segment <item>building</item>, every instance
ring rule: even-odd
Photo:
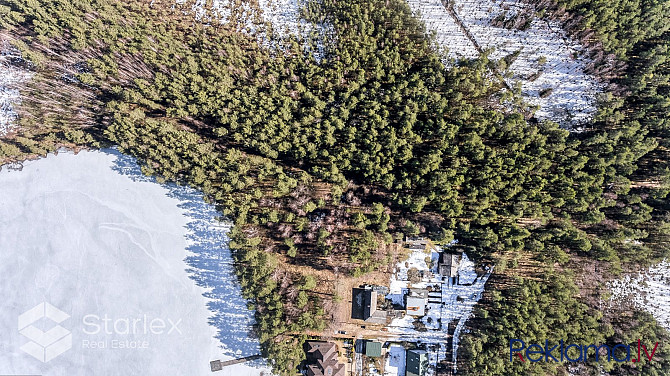
[[[382,355],[382,346],[381,342],[370,341],[366,341],[365,346],[365,355],[369,357],[381,357]]]
[[[452,253],[443,252],[440,254],[440,258],[438,262],[438,270],[440,275],[444,278],[449,278],[451,285],[458,284],[458,271],[460,264],[461,259],[461,255]]]
[[[365,320],[372,316],[377,308],[377,292],[368,288],[352,288],[352,318],[357,319]]]
[[[406,302],[405,306],[406,312],[409,315],[420,317],[425,316],[425,309],[427,304],[428,298],[428,291],[424,289],[410,289],[406,297]]]
[[[428,244],[428,242],[425,238],[421,237],[407,237],[405,241],[406,247],[410,249],[411,250],[425,250]]]
[[[374,291],[376,291],[378,296],[386,296],[389,292],[390,290],[388,286],[386,286],[372,285],[368,286],[367,285],[364,287],[372,289]]]
[[[345,369],[344,364],[338,362],[338,354],[336,345],[330,342],[316,341],[308,341],[305,346],[305,349],[307,357],[307,363],[306,368],[308,376],[345,376]]]
[[[428,359],[427,352],[424,350],[414,349],[416,350],[408,350],[406,358],[406,376],[425,376],[428,366]]]
[[[359,319],[367,322],[381,324],[385,324],[387,319],[387,313],[384,311],[377,311],[378,293],[378,289],[373,286],[365,286],[361,288],[352,288],[352,310],[351,317],[354,319]]]

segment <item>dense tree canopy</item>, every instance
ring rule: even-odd
[[[444,65],[445,57],[433,50],[430,38],[402,0],[313,1],[302,11],[307,20],[332,26],[333,35],[319,59],[312,54],[319,39],[273,38],[271,28],[259,23],[256,33],[241,32],[240,22],[224,20],[202,9],[195,15],[192,2],[92,0],[0,0],[0,25],[38,76],[29,86],[22,109],[22,132],[0,143],[0,157],[4,160],[45,152],[62,144],[92,146],[111,143],[140,159],[145,173],[199,188],[236,224],[230,238],[242,287],[256,310],[260,340],[279,373],[292,374],[302,358],[295,333],[325,329],[327,293],[292,266],[309,266],[357,275],[375,270],[383,261],[380,249],[398,234],[427,233],[439,242],[459,238],[480,259],[498,262],[500,275],[517,271],[512,258],[532,258],[543,275],[524,275],[488,298],[472,336],[466,337],[466,373],[510,374],[528,370],[498,359],[506,334],[537,338],[556,330],[573,339],[615,341],[621,323],[605,323],[588,304],[578,302],[579,292],[554,267],[567,269],[572,255],[606,263],[606,270],[618,270],[630,263],[649,263],[668,255],[667,171],[668,93],[668,28],[661,17],[668,2],[618,2],[613,6],[598,2],[567,1],[563,5],[583,16],[583,27],[596,29],[605,48],[627,62],[628,70],[617,83],[628,91],[625,96],[613,94],[585,133],[571,133],[552,122],[538,122],[510,104],[513,95],[492,78],[488,57]],[[545,365],[536,372],[556,372],[556,365]],[[660,338],[662,331],[653,326],[645,329]],[[56,85],[68,90],[52,98]]]

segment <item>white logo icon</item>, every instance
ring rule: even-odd
[[[58,324],[45,332],[33,325],[36,322],[44,318],[49,319],[57,324],[61,323],[70,317],[70,316],[48,303],[44,302],[20,315],[18,319],[18,325],[19,333],[31,340],[19,348],[26,353],[45,363],[59,356],[72,347],[72,333]]]

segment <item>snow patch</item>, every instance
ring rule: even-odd
[[[407,0],[412,11],[419,15],[422,21],[425,23],[427,31],[435,33],[435,41],[438,47],[448,49],[447,53],[450,58],[459,59],[474,59],[479,57],[479,53],[472,43],[463,32],[451,16],[443,4],[441,0]]]
[[[20,58],[17,54],[6,42],[0,41],[0,136],[4,136],[13,128],[18,117],[15,109],[21,102],[19,91],[17,88],[20,84],[30,79],[31,74],[15,66],[10,62],[14,59]]]
[[[568,37],[557,22],[540,19],[534,16],[532,8],[521,0],[452,0],[455,13],[482,50],[493,49],[491,59],[498,60],[519,53],[508,68],[511,75],[505,79],[510,86],[521,85],[522,96],[529,103],[540,108],[534,113],[538,119],[555,121],[565,126],[575,128],[591,120],[597,109],[596,95],[604,89],[605,85],[583,71],[590,61],[582,56],[583,48],[580,44]],[[469,59],[479,56],[478,50],[458,24],[445,6],[448,2],[439,0],[408,0],[410,7],[421,16],[429,31],[436,31],[436,43],[448,50],[448,58]],[[513,27],[502,27],[502,23],[512,24],[515,20],[522,20]]]
[[[274,35],[280,40],[267,40],[264,33],[258,33],[259,41],[264,47],[277,47],[279,42],[295,37],[304,42],[303,47],[306,52],[311,52],[318,61],[324,57],[326,48],[326,41],[333,39],[335,34],[333,27],[328,24],[307,22],[301,15],[301,11],[307,4],[307,0],[259,0],[258,5],[260,9],[260,15],[249,3],[245,3],[240,7],[236,5],[234,21],[240,23],[244,31],[253,34],[260,30],[259,22],[270,25]],[[210,6],[221,20],[230,21],[232,14],[230,9],[233,5],[230,0],[215,0],[209,5],[207,0],[200,0],[193,5],[197,15],[202,13],[203,7]]]
[[[632,303],[636,308],[644,310],[650,313],[659,323],[665,329],[670,330],[670,261],[665,260],[660,263],[650,268],[644,272],[626,276],[619,280],[612,281],[608,285],[612,293],[610,304],[614,304],[622,302]]]

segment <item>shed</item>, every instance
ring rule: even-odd
[[[411,250],[425,250],[428,244],[428,242],[425,238],[421,237],[407,237],[405,241],[405,246]]]
[[[452,285],[458,284],[458,270],[460,265],[461,259],[461,255],[459,254],[445,252],[441,252],[438,264],[438,270],[440,275],[444,278],[449,278]]]
[[[372,341],[368,341],[366,342],[365,351],[365,355],[369,357],[381,357],[382,347],[382,346],[381,342]]]

